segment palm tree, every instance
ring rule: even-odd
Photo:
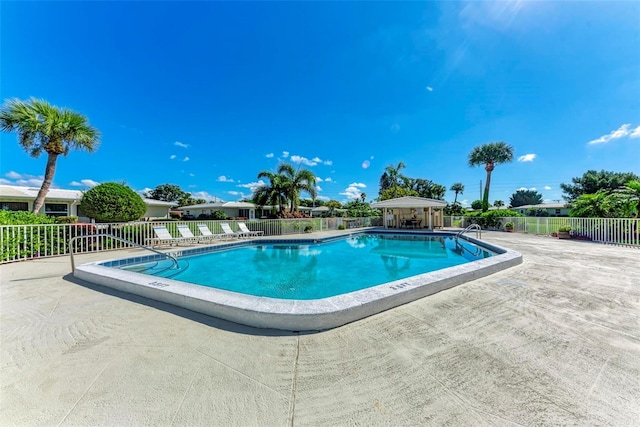
[[[451,186],[450,191],[454,191],[455,192],[454,205],[457,201],[457,197],[459,193],[462,194],[463,194],[465,188],[463,184],[458,182],[456,183],[455,183]]]
[[[37,157],[44,152],[48,154],[44,179],[41,187],[34,202],[32,212],[37,214],[42,206],[53,180],[56,168],[56,162],[59,155],[67,155],[71,149],[81,149],[91,152],[95,151],[99,144],[100,132],[95,128],[90,126],[86,117],[69,109],[56,107],[43,100],[32,98],[27,101],[13,99],[6,101],[0,110],[0,128],[6,132],[16,132],[21,146],[33,157]]]
[[[311,195],[312,199],[316,199],[316,177],[309,169],[299,169],[296,171],[292,165],[287,163],[282,163],[278,168],[278,173],[284,176],[288,184],[287,195],[290,202],[290,211],[292,212],[296,211],[299,203],[299,196],[301,191],[305,191]]]
[[[513,159],[513,147],[503,142],[494,142],[475,147],[469,155],[469,165],[472,167],[481,165],[485,165],[486,176],[486,180],[483,197],[482,206],[483,211],[487,211],[489,204],[489,191],[492,171],[494,170],[496,165],[512,161]]]
[[[284,209],[288,202],[288,192],[289,184],[287,181],[286,177],[281,174],[275,173],[268,171],[263,171],[258,174],[258,178],[266,178],[270,181],[269,185],[264,185],[256,189],[252,197],[259,206],[271,205],[272,206],[278,206],[279,217],[283,215]]]
[[[395,168],[393,165],[386,166],[385,170],[380,179],[379,186],[380,184],[380,195],[385,190],[391,188],[394,197],[398,196],[397,195],[397,189],[400,187],[406,187],[409,182],[408,178],[404,176],[399,172],[406,167],[404,163],[401,160]]]
[[[504,202],[501,200],[495,200],[493,206],[496,207],[504,207]]]
[[[362,203],[364,203],[366,199],[367,195],[365,194],[367,193],[361,192],[360,197],[362,201]]]

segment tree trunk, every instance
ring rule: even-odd
[[[454,203],[455,205],[457,201],[457,197],[458,193],[456,190],[454,199]]]
[[[486,182],[483,197],[482,211],[485,212],[488,210],[489,201],[489,192],[491,176],[491,171],[487,169]]]
[[[35,214],[39,212],[44,203],[45,199],[47,195],[53,179],[55,173],[57,157],[60,155],[53,153],[48,153],[48,155],[46,167],[44,180],[35,200],[34,201],[32,212]]]

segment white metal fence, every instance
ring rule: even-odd
[[[223,234],[220,223],[228,223],[234,231],[239,231],[238,221],[228,220],[196,220],[192,221],[161,221],[95,224],[46,224],[24,225],[0,225],[0,264],[10,262],[36,258],[63,255],[68,253],[70,240],[78,236],[88,236],[74,241],[74,253],[87,253],[128,248],[128,244],[104,235],[110,234],[141,245],[148,245],[148,240],[155,237],[152,227],[156,225],[165,225],[173,237],[180,237],[176,225],[187,224],[195,236],[201,235],[196,225],[205,223],[214,234]],[[381,225],[381,220],[369,218],[309,218],[305,219],[284,219],[243,221],[251,231],[263,231],[265,236],[275,236],[301,234],[318,231],[354,228]],[[98,234],[103,236],[89,237]]]
[[[570,226],[572,238],[595,241],[601,243],[640,247],[640,219],[630,218],[584,218],[562,217],[512,217],[510,218],[501,218],[499,226],[495,229],[503,229],[505,222],[514,222],[514,232],[542,235],[552,235],[557,232],[561,226]],[[457,227],[464,228],[478,219],[472,217],[450,216],[444,218],[444,227]]]

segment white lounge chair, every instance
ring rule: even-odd
[[[212,233],[206,224],[197,224],[198,229],[203,237],[210,240],[227,238],[227,234],[216,234]]]
[[[195,242],[198,243],[205,240],[210,240],[204,236],[195,236],[187,225],[177,225],[177,229],[180,234],[185,241]]]
[[[248,229],[247,225],[243,222],[238,222],[238,226],[241,232],[248,236],[262,236],[264,233],[264,231],[253,231]]]
[[[239,238],[244,236],[244,233],[236,232],[233,231],[228,223],[220,223],[221,227],[223,231],[228,237],[235,238]]]
[[[175,243],[177,245],[181,242],[188,240],[182,237],[173,237],[169,232],[165,226],[152,226],[153,230],[156,237],[147,239],[147,243],[151,243],[151,247],[158,245],[163,245],[167,244],[172,245]]]

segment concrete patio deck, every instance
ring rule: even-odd
[[[485,232],[482,239],[523,253],[524,264],[330,331],[305,334],[253,329],[76,280],[71,275],[68,256],[0,265],[0,424],[16,426],[85,425],[225,426],[432,425],[594,425],[633,426],[640,425],[640,250],[511,233]],[[77,256],[77,263],[121,257],[139,250]]]

